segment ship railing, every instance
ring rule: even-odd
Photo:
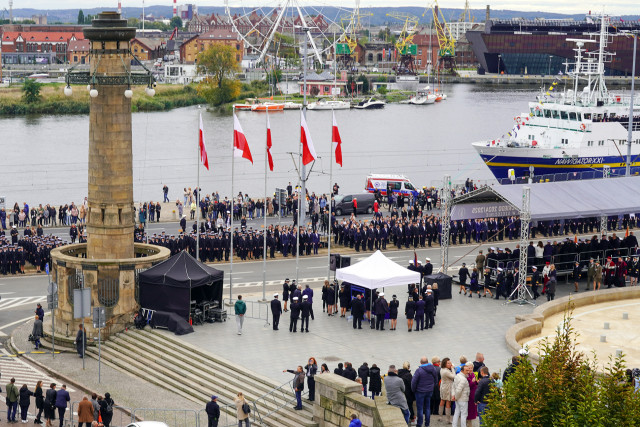
[[[532,183],[539,183],[560,182],[578,180],[603,179],[603,170],[591,170],[593,171],[574,172],[550,174],[536,175],[532,178]],[[502,178],[497,181],[502,185],[525,184],[529,182],[529,176],[519,176],[512,180],[511,178]],[[625,167],[611,168],[608,177],[613,178],[626,176],[626,172]],[[636,166],[631,167],[631,175],[636,176],[640,175],[640,167]]]

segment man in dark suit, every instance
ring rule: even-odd
[[[352,301],[352,306],[351,311],[353,318],[353,329],[362,329],[361,325],[365,310],[365,305],[361,294],[358,294],[356,299]]]
[[[278,293],[275,293],[273,296],[274,299],[271,302],[271,308],[273,320],[273,330],[278,330],[278,328],[280,316],[282,312],[282,305],[280,301],[278,299]]]
[[[426,296],[424,300],[425,304],[425,312],[426,322],[425,329],[432,328],[435,324],[435,301],[432,289],[429,287],[426,292]]]
[[[384,330],[384,324],[385,316],[389,311],[388,303],[384,298],[384,294],[385,293],[381,292],[374,305],[374,313],[376,317],[376,330]]]

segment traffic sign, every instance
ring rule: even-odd
[[[93,325],[94,329],[104,328],[106,325],[106,321],[105,308],[103,307],[94,307],[93,310]]]
[[[81,288],[79,289],[74,289],[74,319],[80,319],[92,316],[91,307],[91,288]]]

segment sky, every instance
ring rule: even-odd
[[[490,4],[492,9],[504,9],[528,11],[540,11],[576,14],[586,13],[590,10],[595,11],[601,11],[604,5],[607,13],[614,15],[635,15],[640,14],[640,3],[636,0],[602,0],[598,1],[586,0],[537,0],[533,2],[518,0],[489,0],[478,1],[470,0],[471,9],[484,9],[486,4]],[[103,7],[117,7],[117,0],[13,0],[14,8],[59,9]],[[415,6],[424,7],[429,4],[431,0],[361,0],[361,7],[392,6]],[[356,0],[298,0],[299,5],[312,4],[339,5],[348,7],[351,1],[354,5]],[[224,0],[178,0],[178,4],[187,3],[194,3],[200,6],[224,6]],[[248,6],[253,5],[265,4],[272,5],[278,2],[271,0],[229,0],[232,4]],[[438,2],[442,8],[462,8],[465,0],[441,0]],[[144,0],[122,0],[122,7],[141,7]],[[145,5],[171,5],[173,0],[145,0]],[[0,10],[8,7],[9,0],[0,0]]]

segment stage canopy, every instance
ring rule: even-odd
[[[420,283],[420,273],[409,270],[390,260],[378,250],[373,254],[367,258],[355,264],[345,268],[337,269],[336,274],[337,279],[372,290],[383,287],[401,285],[406,285],[412,283]]]
[[[188,319],[192,302],[196,305],[217,300],[222,307],[223,272],[198,261],[186,252],[182,251],[165,261],[139,274],[139,291],[141,307],[147,309],[175,313],[184,319]]]
[[[566,181],[545,183],[489,186],[452,199],[451,220],[512,216],[519,216],[522,207],[523,187],[530,186],[530,202],[531,220],[543,220],[608,216],[640,212],[640,177],[631,177]]]

